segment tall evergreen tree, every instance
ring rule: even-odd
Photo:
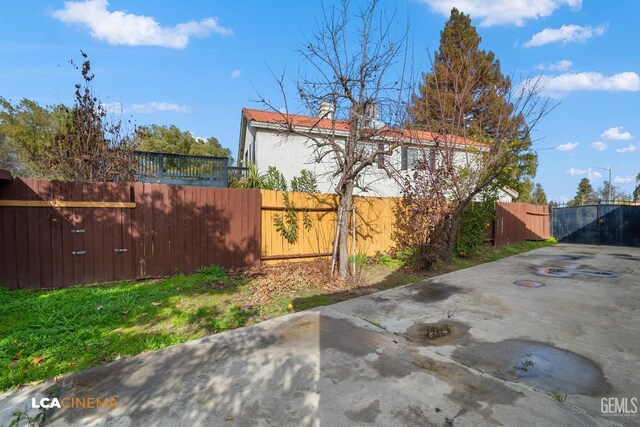
[[[582,178],[578,186],[577,192],[575,197],[566,204],[569,206],[578,206],[586,204],[590,202],[594,202],[596,198],[595,193],[591,184],[588,178]]]
[[[549,100],[539,97],[538,81],[534,79],[513,87],[510,79],[502,74],[499,62],[493,53],[479,49],[481,40],[469,17],[454,8],[441,33],[440,46],[431,63],[431,70],[423,75],[422,81],[408,108],[410,119],[408,125],[414,129],[432,131],[434,146],[423,149],[423,158],[432,153],[437,161],[424,163],[421,170],[405,183],[404,200],[409,210],[430,209],[427,201],[443,192],[437,186],[446,186],[446,196],[450,201],[434,224],[417,223],[413,226],[416,232],[432,227],[433,231],[423,239],[425,245],[446,241],[434,256],[451,263],[461,215],[467,205],[477,197],[494,197],[498,189],[508,186],[518,190],[527,183],[524,179],[535,175],[538,157],[531,149],[530,132],[549,111]],[[476,142],[461,146],[460,137]],[[434,260],[425,260],[425,264]]]
[[[493,52],[480,49],[481,39],[468,16],[453,7],[450,17],[441,33],[439,50],[435,53],[431,71],[423,75],[423,81],[419,86],[418,94],[413,97],[410,113],[414,125],[437,133],[461,136],[490,146],[493,154],[505,148],[500,145],[505,134],[518,140],[511,145],[516,154],[494,182],[498,186],[510,186],[518,190],[525,178],[535,176],[537,168],[537,154],[530,149],[529,128],[523,115],[518,113],[511,97],[512,85],[511,79],[502,74],[499,61]]]
[[[532,193],[534,189],[534,182],[530,178],[526,177],[520,184],[516,189],[518,191],[518,195],[517,202],[526,203],[532,203],[532,197],[533,197]]]
[[[640,201],[640,173],[638,173],[636,177],[636,186],[633,192],[633,200],[636,202]]]
[[[537,183],[532,193],[532,203],[534,204],[541,205],[545,205],[548,203],[546,194],[543,189],[541,184]]]

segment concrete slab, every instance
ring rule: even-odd
[[[291,315],[68,375],[57,383],[59,397],[117,398],[118,408],[78,409],[55,409],[46,413],[46,425],[230,425],[328,425],[640,425],[640,414],[613,415],[602,412],[602,398],[627,398],[628,410],[635,409],[630,398],[640,398],[640,279],[640,249],[565,245],[557,245],[418,283],[318,309]],[[44,395],[51,382],[0,394],[0,424],[8,424],[14,411],[30,407],[31,398]],[[513,281],[536,281],[545,286],[535,287]],[[598,271],[617,272],[616,277]]]

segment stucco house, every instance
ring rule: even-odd
[[[270,166],[276,166],[288,181],[300,173],[301,168],[315,172],[320,192],[331,193],[335,192],[335,179],[331,175],[331,171],[335,169],[334,160],[328,157],[317,163],[313,144],[303,136],[282,134],[283,124],[287,121],[299,129],[319,134],[329,131],[334,126],[336,138],[344,138],[348,136],[349,122],[342,120],[331,120],[332,111],[321,105],[317,116],[287,115],[277,112],[244,108],[242,111],[238,152],[238,166],[256,165],[263,172]],[[379,157],[378,164],[366,168],[361,176],[360,189],[355,193],[384,197],[397,197],[401,195],[401,179],[410,172],[421,156],[421,150],[418,146],[433,146],[436,136],[430,132],[418,131],[403,131],[407,133],[399,137],[406,139],[406,145],[394,151],[392,155]],[[459,149],[460,157],[464,157],[470,146],[478,146],[476,142],[453,136]],[[510,189],[505,189],[499,193],[500,201],[507,202],[514,201],[518,193]],[[371,117],[373,122],[381,123],[377,117]],[[396,130],[393,138],[399,138]]]

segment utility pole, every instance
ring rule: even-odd
[[[596,167],[599,169],[608,171],[608,185],[607,198],[608,203],[611,203],[612,188],[612,184],[611,179],[612,170],[610,166],[606,168],[600,167]]]
[[[608,200],[610,204],[611,202],[611,193],[612,189],[611,174],[611,168],[612,167],[608,166],[609,179],[608,194]]]

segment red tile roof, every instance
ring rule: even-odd
[[[277,112],[243,108],[242,112],[244,117],[249,121],[253,121],[272,124],[284,124],[289,123],[294,126],[324,129],[332,129],[332,120],[310,116],[288,114]],[[447,142],[464,145],[482,145],[474,141],[453,135],[444,135],[426,131],[388,128],[381,131],[379,135],[391,137],[399,137],[404,139],[425,142]],[[349,122],[344,120],[336,120],[334,125],[336,130],[341,131],[349,131]]]

